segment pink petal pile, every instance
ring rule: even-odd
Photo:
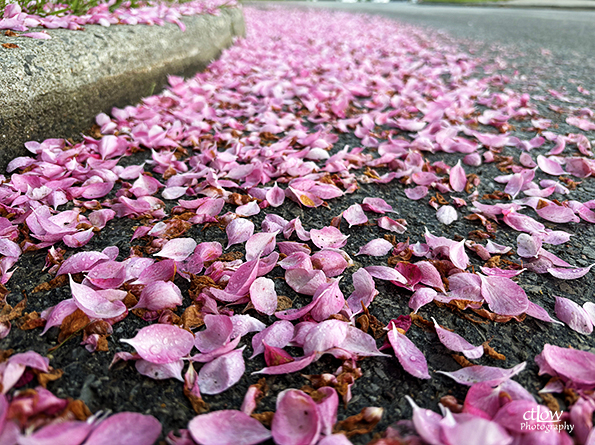
[[[189,2],[179,3],[148,2],[132,8],[130,2],[125,2],[110,12],[110,7],[116,2],[112,1],[103,3],[91,8],[82,15],[74,15],[64,4],[47,2],[44,6],[44,14],[32,14],[23,11],[20,5],[9,3],[2,12],[0,20],[0,30],[10,30],[20,32],[28,31],[30,28],[41,27],[49,29],[55,29],[60,28],[74,30],[83,30],[85,25],[97,24],[106,27],[119,24],[134,25],[138,24],[163,26],[166,22],[178,25],[181,30],[185,31],[185,25],[180,19],[184,16],[190,16],[203,14],[220,15],[220,7],[233,7],[238,6],[236,0],[194,0]],[[37,39],[51,39],[51,35],[43,32],[31,32],[19,34],[19,36]]]
[[[567,175],[585,179],[595,172],[590,140],[582,133],[562,135],[551,132],[528,95],[499,89],[500,76],[473,77],[478,63],[455,47],[427,37],[418,29],[378,18],[319,12],[246,9],[249,35],[193,79],[170,78],[170,87],[161,94],[95,119],[103,137],[85,137],[78,143],[55,139],[25,144],[33,156],[13,159],[0,187],[0,282],[7,285],[21,254],[45,248],[49,273],[67,276],[72,296],[43,311],[44,333],[77,311],[111,326],[136,313],[148,324],[124,343],[111,364],[128,360],[140,374],[153,379],[178,379],[193,398],[222,393],[246,376],[245,348],[251,344],[253,359],[263,353],[265,365],[256,374],[274,375],[298,372],[329,354],[359,375],[358,362],[367,357],[392,357],[380,351],[373,336],[358,327],[356,319],[374,305],[377,279],[408,297],[413,314],[432,302],[484,311],[502,319],[522,321],[525,315],[550,323],[556,322],[542,306],[532,302],[514,278],[521,274],[546,274],[569,281],[588,274],[592,266],[576,267],[546,249],[569,241],[569,226],[595,222],[595,201],[557,200],[572,191],[561,181],[536,177]],[[570,443],[566,431],[531,432],[515,421],[526,412],[544,409],[522,386],[511,379],[524,365],[508,369],[474,365],[446,375],[471,387],[459,412],[443,406],[442,415],[418,407],[412,400],[413,420],[405,424],[412,432],[406,443],[463,444],[479,430],[493,444]],[[248,390],[242,411],[226,410],[196,416],[178,438],[170,433],[170,444],[255,444],[271,439],[279,445],[348,444],[344,435],[332,434],[337,415],[338,396],[332,387],[342,370],[326,376],[320,400],[293,388],[280,393],[270,431],[253,417],[256,390]],[[485,243],[436,235],[427,230],[422,240],[395,240],[408,231],[407,219],[397,218],[398,208],[378,197],[365,197],[319,227],[305,227],[299,217],[288,220],[274,211],[282,207],[329,208],[328,201],[354,193],[361,184],[384,184],[400,182],[408,199],[429,203],[441,225],[460,224],[460,214],[479,223],[488,239],[500,225],[519,232],[516,249],[489,240]],[[594,406],[590,373],[576,364],[594,361],[589,353],[547,345],[537,360],[541,371],[559,379],[546,387],[549,392],[571,388],[581,392],[569,415],[577,428],[577,443],[594,443],[590,416]],[[130,413],[79,423],[50,423],[34,431],[6,420],[7,407],[26,397],[18,392],[0,399],[0,432],[20,443],[33,443],[35,434],[56,438],[76,430],[72,444],[104,443],[136,420]],[[388,347],[404,371],[419,380],[433,378],[425,356],[409,333],[411,318],[391,319],[385,326]],[[504,150],[518,150],[519,163],[510,162],[510,173],[496,178],[509,202],[492,204],[482,202],[480,178],[465,171],[503,158]],[[116,247],[75,252],[118,217],[141,220],[130,239],[147,245],[123,253]],[[595,321],[595,305],[557,296],[555,310],[558,318],[580,334],[591,334]],[[25,351],[0,363],[3,392],[8,393],[28,367],[47,373],[48,360]],[[476,361],[485,351],[434,320],[436,344]],[[201,278],[205,284],[191,295],[205,328],[183,328],[173,314],[192,302],[175,283]],[[193,239],[183,233],[200,224],[217,225],[225,231],[227,242]],[[12,8],[0,22],[0,27],[48,25],[43,19],[32,18]],[[277,291],[280,278],[305,302],[299,307],[286,307]],[[510,134],[511,124],[530,119],[536,130],[527,141]],[[383,235],[357,247],[349,236],[368,227]],[[519,262],[504,268],[479,264],[508,253],[516,253]],[[590,132],[593,112],[568,117],[569,124]],[[426,158],[437,152],[463,157],[453,165]],[[339,134],[355,134],[358,145],[338,147]],[[142,150],[147,155],[143,164],[119,163]],[[199,7],[192,2],[175,6],[176,15]],[[223,253],[236,244],[243,247],[243,258]],[[144,415],[137,423],[147,422],[147,444],[156,428]],[[357,384],[354,377],[342,399],[347,405]],[[89,352],[97,349],[97,338],[83,341]],[[403,436],[395,426],[382,441]],[[86,23],[104,23],[93,12]],[[1,324],[0,334],[9,335],[10,323]],[[106,24],[129,20],[111,15]],[[138,11],[137,21],[154,20]],[[81,24],[64,18],[65,28]],[[534,159],[531,150],[548,149]],[[367,266],[354,262],[350,255],[357,255]],[[550,228],[563,223],[565,230]]]

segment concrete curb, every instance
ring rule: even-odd
[[[87,26],[85,31],[47,30],[52,40],[38,40],[21,37],[7,37],[0,33],[0,43],[15,43],[19,48],[7,48],[0,46],[0,167],[4,168],[12,158],[26,153],[23,142],[58,137],[77,137],[81,131],[89,130],[97,113],[136,103],[142,98],[159,91],[164,85],[169,74],[189,76],[206,67],[208,63],[218,57],[223,49],[231,45],[235,36],[245,36],[244,18],[240,8],[223,9],[220,16],[205,15],[182,18],[187,28],[184,33],[174,23],[163,26],[119,25],[106,28],[96,25]]]

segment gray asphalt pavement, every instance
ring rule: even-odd
[[[513,45],[519,49],[532,48],[544,48],[561,55],[576,56],[591,58],[595,57],[595,11],[523,8],[485,7],[448,5],[413,4],[401,2],[383,4],[377,3],[349,3],[327,2],[306,3],[300,2],[280,2],[276,4],[308,6],[318,8],[325,8],[382,15],[394,19],[409,23],[446,31],[454,37]]]

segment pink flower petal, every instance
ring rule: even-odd
[[[176,270],[175,261],[170,259],[166,259],[152,264],[142,271],[138,279],[131,284],[149,284],[156,281],[167,281],[173,278]]]
[[[378,219],[377,223],[379,227],[383,228],[383,229],[402,234],[407,230],[406,225],[401,223],[402,222],[397,221],[385,216]]]
[[[360,204],[353,204],[347,209],[342,213],[343,218],[347,221],[350,228],[354,225],[361,225],[367,223],[368,219],[363,210]]]
[[[542,218],[548,221],[557,223],[580,222],[580,218],[569,208],[564,206],[560,206],[553,204],[549,205],[536,210],[536,213]]]
[[[476,383],[483,382],[496,386],[504,382],[523,371],[526,366],[526,362],[523,362],[509,369],[477,365],[466,367],[454,372],[436,371],[438,373],[448,376],[460,384],[470,386]]]
[[[434,289],[423,287],[421,287],[414,292],[409,301],[408,306],[416,313],[423,306],[433,301],[436,297],[437,293]]]
[[[388,339],[395,353],[395,355],[404,370],[413,376],[422,379],[431,379],[431,377],[428,373],[428,368],[426,360],[421,351],[403,334],[401,334],[393,324],[392,328],[388,333]]]
[[[449,182],[452,189],[457,192],[462,192],[466,186],[467,180],[464,168],[461,165],[460,159],[455,166],[451,168],[449,175]]]
[[[240,380],[244,373],[245,369],[245,365],[243,357],[243,352],[244,346],[242,348],[235,350],[221,356],[206,364],[200,369],[198,377],[198,384],[202,393],[210,395],[217,394],[224,392]]]
[[[533,258],[537,257],[542,245],[542,241],[539,236],[522,233],[517,238],[517,253],[520,257],[525,258]]]
[[[114,318],[126,312],[126,306],[120,301],[110,301],[103,297],[97,292],[87,286],[74,282],[71,276],[69,276],[72,295],[77,306],[80,309],[92,318],[107,319]]]
[[[267,191],[266,195],[266,199],[269,204],[273,207],[278,207],[282,205],[284,201],[285,197],[285,192],[281,188],[277,186],[277,182],[273,187]]]
[[[461,241],[452,245],[449,250],[449,257],[452,263],[459,269],[464,270],[468,267],[469,263],[469,258],[465,251],[465,240],[461,240]]]
[[[411,200],[418,200],[424,198],[428,193],[429,188],[424,185],[420,185],[413,188],[408,188],[404,190],[405,193],[407,197]]]
[[[218,315],[208,314],[204,316],[204,321],[206,329],[200,331],[195,334],[194,344],[198,350],[204,353],[211,352],[227,343],[230,340],[233,329],[233,324],[230,317],[226,315]]]
[[[477,359],[483,356],[484,350],[482,345],[477,346],[477,347],[471,344],[459,335],[441,327],[433,317],[432,319],[439,339],[442,344],[452,351],[461,352],[469,359]]]
[[[497,276],[486,276],[480,275],[481,283],[481,294],[492,311],[498,314],[505,315],[519,315],[525,312],[528,306],[528,299],[524,290],[509,278]]]
[[[275,290],[275,284],[273,280],[264,277],[260,277],[255,280],[250,287],[250,297],[255,309],[259,312],[268,315],[272,315],[276,311],[277,305],[277,294]]]
[[[377,198],[365,197],[362,202],[362,206],[363,210],[367,211],[371,211],[376,213],[383,214],[387,212],[393,212],[392,206],[387,203],[381,198]]]
[[[235,244],[242,243],[246,241],[251,237],[254,232],[254,223],[248,219],[242,218],[236,218],[229,223],[226,228],[226,231],[228,239],[228,244],[226,249]]]
[[[353,313],[356,314],[362,311],[362,303],[366,308],[370,305],[374,298],[378,293],[375,287],[374,280],[367,270],[360,268],[352,276],[354,291],[347,299],[347,304]]]
[[[326,247],[335,248],[342,248],[347,242],[348,236],[342,234],[339,229],[332,226],[328,226],[319,230],[315,229],[311,229],[310,233],[312,241],[317,247],[321,249]]]
[[[540,169],[547,174],[555,176],[558,176],[566,174],[562,166],[556,161],[554,157],[546,157],[540,154],[537,158],[537,163]]]
[[[94,266],[87,275],[87,279],[95,286],[104,289],[111,289],[120,287],[124,283],[126,276],[126,269],[124,264],[114,261],[106,261]]]
[[[408,280],[400,273],[396,269],[385,266],[369,266],[364,269],[372,276],[372,277],[388,281],[395,281],[403,284],[407,284]]]
[[[153,363],[142,359],[135,361],[135,367],[139,373],[155,380],[166,380],[172,378],[183,381],[182,375],[182,371],[184,364],[184,360],[178,360],[173,362],[160,364]]]
[[[82,252],[76,253],[70,257],[63,263],[58,271],[57,275],[70,274],[74,274],[82,272],[88,272],[96,264],[101,261],[109,260],[109,257],[103,253],[91,251],[92,252]]]
[[[248,203],[237,207],[235,213],[240,216],[242,217],[251,216],[258,214],[260,212],[260,208],[257,202],[256,201],[252,201]]]
[[[25,445],[49,445],[53,444],[78,445],[82,443],[94,427],[92,423],[71,420],[47,425],[39,429],[30,435],[18,437],[18,443]]]
[[[568,280],[581,278],[589,272],[593,265],[585,267],[573,268],[548,268],[546,271],[556,278]]]
[[[264,352],[264,342],[270,346],[280,348],[287,346],[294,336],[294,327],[291,322],[284,320],[280,320],[253,336],[252,341],[253,354],[251,358]]]
[[[162,248],[160,252],[156,253],[155,256],[172,259],[179,262],[183,261],[194,252],[195,247],[196,248],[197,244],[195,240],[191,238],[175,238],[166,242]]]
[[[141,308],[145,308],[152,311],[162,310],[168,308],[174,308],[182,304],[182,295],[180,289],[172,282],[156,281],[145,286],[141,293],[138,303],[133,309]]]
[[[297,359],[295,361],[278,365],[276,366],[266,367],[260,370],[252,373],[255,374],[278,375],[287,374],[299,371],[305,368],[313,362],[316,358],[316,353],[312,353],[311,355]]]
[[[85,445],[103,445],[119,443],[133,443],[137,445],[152,445],[157,439],[161,433],[161,425],[155,417],[138,413],[128,412],[123,412],[111,416],[99,424],[85,441]]]
[[[446,225],[450,225],[451,224],[458,219],[458,215],[455,208],[449,205],[444,205],[446,206],[441,206],[438,210],[436,214],[437,219],[442,223]]]
[[[582,334],[587,335],[591,334],[593,331],[593,324],[587,312],[580,306],[576,303],[566,298],[556,296],[555,311],[556,316],[574,330]]]
[[[360,255],[381,256],[387,255],[394,247],[390,242],[382,238],[378,238],[369,242],[365,245],[361,247],[356,255]]]
[[[133,339],[122,339],[121,341],[129,344],[134,347],[137,352],[143,359],[156,364],[162,364],[177,361],[188,354],[194,345],[194,335],[187,331],[174,325],[154,324],[141,329]]]
[[[445,293],[445,290],[440,273],[430,262],[426,261],[422,261],[415,263],[415,265],[421,274],[420,282],[427,285],[439,290]]]
[[[266,256],[274,250],[276,245],[276,238],[278,231],[268,233],[257,233],[251,236],[247,241],[245,245],[246,253],[246,260],[249,261],[253,260],[260,256]]]
[[[560,376],[566,381],[570,380],[576,385],[586,386],[592,388],[595,384],[595,354],[585,351],[569,348],[564,348],[549,344],[545,344],[543,350],[535,359],[536,362],[540,369],[539,375],[548,374],[552,376]]]
[[[271,436],[271,432],[264,427],[259,421],[240,411],[230,410],[221,410],[194,417],[188,424],[188,428],[193,439],[198,443],[202,445],[255,445],[268,440]]]
[[[310,445],[317,442],[322,427],[319,412],[315,403],[310,396],[301,391],[293,389],[289,389],[280,393],[277,398],[276,410],[272,425],[272,437],[276,443],[286,445]]]
[[[319,270],[308,270],[300,268],[296,269],[287,270],[285,274],[285,279],[288,285],[296,292],[308,295],[314,295],[319,287],[327,282],[327,278],[323,271]]]

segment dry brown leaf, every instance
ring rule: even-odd
[[[271,428],[272,422],[274,416],[274,412],[270,411],[265,411],[267,412],[259,413],[255,413],[251,414],[251,417],[257,420],[264,426],[268,428]]]
[[[495,359],[500,360],[506,360],[506,358],[503,354],[499,353],[493,348],[489,345],[489,340],[485,341],[482,345],[484,349],[484,353],[488,356]]]
[[[70,336],[78,331],[82,330],[86,326],[88,325],[90,321],[88,317],[84,312],[78,309],[76,311],[64,318],[64,319],[60,327],[60,332],[58,338],[58,343],[62,343],[64,341]]]
[[[73,414],[74,418],[80,421],[86,421],[92,414],[90,410],[82,400],[78,399],[69,402],[69,404],[65,410]]]
[[[461,413],[463,410],[463,406],[454,396],[450,395],[446,395],[446,396],[441,397],[440,402],[444,407],[448,408],[451,412],[456,413]]]
[[[62,377],[64,373],[62,369],[54,369],[50,367],[49,373],[45,373],[38,370],[33,370],[37,378],[39,384],[45,388],[47,387],[47,383],[58,379]]]
[[[3,43],[1,46],[8,49],[12,49],[19,48],[19,46],[13,43]]]
[[[367,434],[373,430],[381,419],[382,416],[369,416],[367,412],[367,408],[364,408],[360,413],[349,417],[337,423],[332,431],[335,433],[343,433],[349,438],[358,435]]]
[[[16,37],[20,35],[11,30],[6,30],[4,34],[5,36],[12,37]]]
[[[467,367],[475,365],[472,363],[466,358],[462,355],[455,354],[451,354],[451,355],[456,362],[462,367]]]
[[[426,320],[420,315],[412,312],[410,315],[411,320],[416,326],[421,328],[427,331],[434,331],[434,325],[431,321]]]
[[[30,330],[45,326],[46,320],[40,318],[38,312],[34,311],[30,313],[26,313],[18,319],[17,323],[17,327],[22,330]]]
[[[1,363],[7,360],[14,352],[14,350],[13,349],[1,350],[0,348],[0,363]]]
[[[200,311],[195,305],[190,305],[192,306],[187,307],[183,314],[181,318],[183,328],[188,329],[192,329],[200,327],[204,324],[204,319],[203,315]]]
[[[0,314],[0,322],[4,322],[11,321],[17,318],[21,317],[23,312],[26,307],[26,297],[13,307],[9,304],[5,303]]]
[[[202,398],[197,396],[190,391],[186,388],[184,388],[184,394],[189,400],[193,409],[197,414],[201,414],[205,413],[209,411],[209,406]]]
[[[544,402],[545,405],[553,412],[559,412],[560,410],[560,406],[558,400],[550,393],[539,393],[540,396]]]
[[[293,306],[293,304],[292,300],[288,297],[283,295],[278,295],[277,298],[278,302],[276,311],[283,311],[289,309]]]

